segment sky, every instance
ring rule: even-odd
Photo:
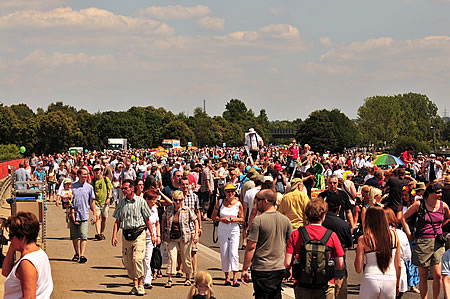
[[[100,111],[122,111],[134,106],[162,107],[175,113],[183,112],[189,115],[205,101],[208,115],[221,115],[230,99],[239,99],[257,114],[265,108],[270,120],[285,120],[304,119],[315,110],[337,108],[351,118],[356,118],[358,109],[367,97],[415,92],[427,95],[438,107],[440,116],[450,115],[450,0],[320,0],[316,1],[294,0],[271,1],[267,0],[208,0],[202,1],[135,0],[1,0],[0,5],[0,103],[7,105],[25,103],[32,109],[45,108],[52,102],[61,101],[78,109],[85,109],[92,113]]]

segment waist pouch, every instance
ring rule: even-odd
[[[133,241],[137,239],[145,229],[145,226],[144,226],[136,228],[123,230],[123,235],[125,239],[129,241]]]
[[[181,230],[175,230],[177,231],[171,230],[169,234],[170,239],[172,240],[176,240],[180,238],[181,238],[182,234],[181,236]]]

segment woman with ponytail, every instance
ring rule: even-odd
[[[206,272],[200,271],[202,272],[198,272],[195,278],[195,282],[193,286],[191,288],[187,297],[187,299],[215,299],[215,297],[213,297],[212,284],[212,278],[210,274]]]
[[[398,295],[400,278],[400,250],[399,241],[396,232],[390,229],[383,208],[376,206],[368,208],[365,218],[364,233],[358,240],[355,261],[355,269],[358,274],[364,271],[360,289],[360,298],[394,298]]]

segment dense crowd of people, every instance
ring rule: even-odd
[[[167,262],[167,288],[172,288],[172,278],[185,276],[185,286],[191,286],[196,281],[191,296],[211,296],[211,277],[197,269],[198,242],[202,235],[202,222],[216,221],[225,284],[234,287],[249,283],[251,275],[256,298],[281,298],[281,282],[294,282],[296,298],[346,298],[349,262],[345,253],[356,245],[355,271],[364,273],[359,296],[371,298],[399,298],[407,291],[419,293],[425,299],[428,295],[427,281],[429,269],[433,277],[433,298],[438,298],[443,285],[446,295],[450,299],[450,253],[445,253],[446,236],[450,231],[450,159],[432,154],[417,153],[411,148],[402,153],[399,162],[383,165],[374,165],[376,154],[367,148],[340,153],[316,153],[306,144],[299,148],[294,139],[289,146],[265,146],[255,131],[249,130],[244,147],[216,147],[196,149],[173,149],[157,156],[153,150],[137,150],[71,153],[35,156],[25,159],[16,173],[18,182],[33,179],[45,181],[49,200],[64,208],[74,249],[73,262],[87,263],[85,254],[89,219],[95,223],[95,238],[99,241],[105,240],[105,230],[110,208],[115,219],[111,243],[113,247],[122,244],[123,263],[133,284],[131,294],[142,295],[152,287],[152,281],[162,277],[162,261]],[[241,243],[245,253],[243,268],[239,269],[239,247]],[[27,189],[26,184],[19,184],[16,189]],[[119,242],[119,229],[123,233]],[[241,283],[237,276],[241,270]]]

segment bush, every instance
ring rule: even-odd
[[[0,162],[18,159],[22,157],[22,156],[20,153],[19,148],[17,145],[13,144],[10,144],[6,145],[0,145]]]

